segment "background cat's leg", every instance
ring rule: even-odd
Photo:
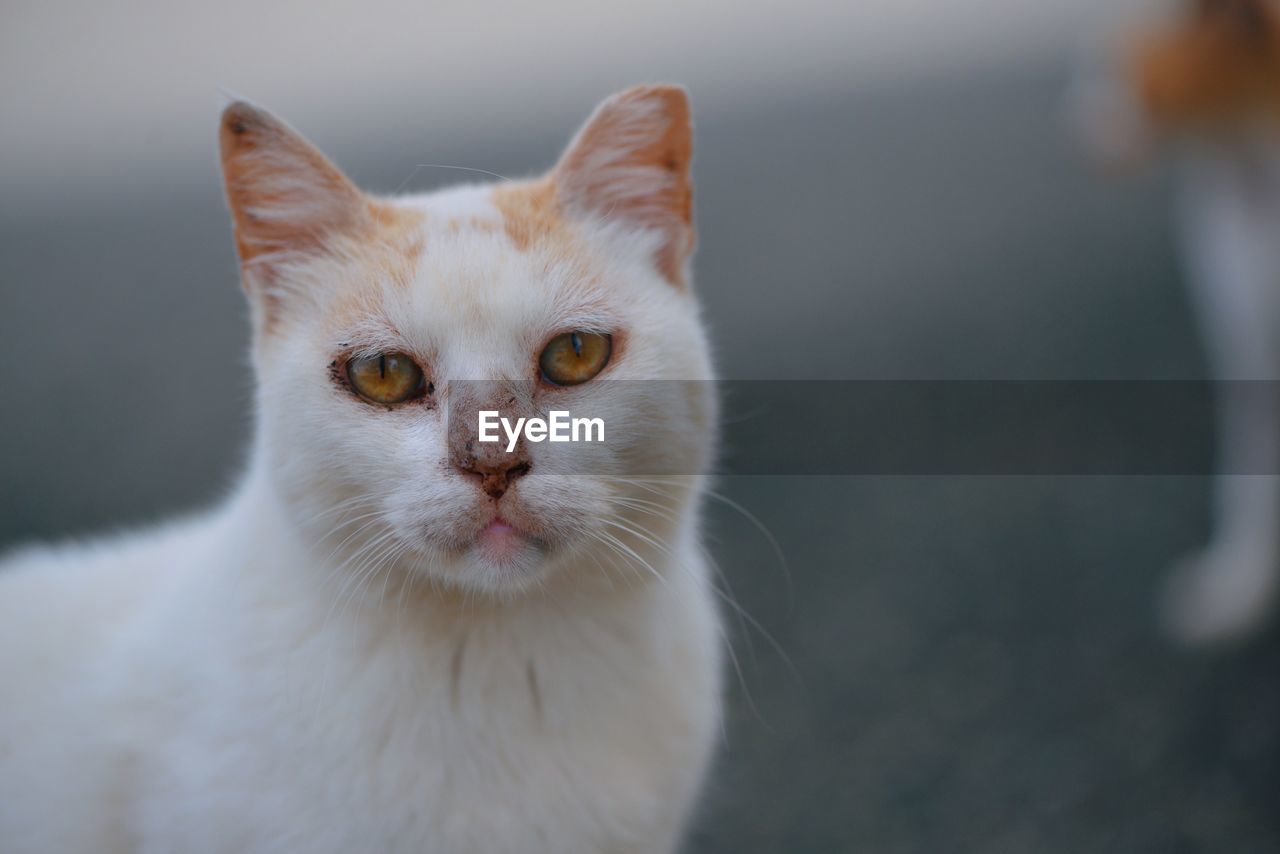
[[[1218,474],[1212,485],[1212,539],[1200,555],[1184,560],[1172,573],[1164,604],[1164,618],[1174,635],[1191,643],[1239,637],[1259,625],[1272,606],[1280,574],[1277,526],[1280,521],[1280,479],[1275,474],[1280,456],[1280,400],[1276,393],[1277,350],[1280,346],[1280,319],[1273,308],[1277,297],[1266,260],[1270,247],[1260,242],[1247,208],[1218,193],[1190,196],[1184,220],[1190,268],[1188,277],[1214,379],[1255,381],[1220,384],[1215,390]]]
[[[1277,511],[1277,477],[1269,475],[1242,475],[1224,474],[1213,479],[1213,537],[1203,552],[1177,563],[1171,575],[1164,600],[1164,618],[1171,632],[1180,639],[1193,643],[1233,639],[1259,626],[1271,609],[1277,587],[1275,518]],[[1218,413],[1224,443],[1237,440],[1248,431],[1226,426],[1233,421],[1238,428],[1245,413]]]

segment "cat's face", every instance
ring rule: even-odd
[[[549,175],[537,181],[470,186],[422,196],[385,200],[364,196],[312,147],[276,119],[243,103],[226,109],[221,134],[224,167],[244,281],[253,309],[263,451],[275,484],[305,535],[346,563],[356,579],[394,567],[463,589],[510,593],[544,581],[568,565],[600,572],[642,573],[696,500],[693,478],[646,479],[657,471],[692,475],[706,468],[716,414],[708,383],[711,376],[707,345],[686,277],[691,245],[688,106],[682,89],[650,86],[621,94],[603,104]],[[595,444],[479,443],[477,411],[483,408],[514,420],[558,410],[604,420],[607,441]]]

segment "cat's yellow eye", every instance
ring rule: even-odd
[[[346,373],[352,388],[361,396],[372,402],[384,405],[393,405],[421,396],[427,391],[422,369],[408,356],[402,353],[392,352],[354,358],[347,362]]]
[[[556,385],[567,386],[580,384],[593,378],[605,367],[610,357],[612,346],[611,335],[576,331],[558,335],[547,344],[540,357],[539,362],[543,378]]]

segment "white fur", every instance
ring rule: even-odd
[[[498,217],[485,186],[401,202],[425,212],[422,255],[409,287],[373,281],[358,244],[339,248],[331,257],[291,259],[283,270],[287,322],[254,341],[260,418],[250,466],[239,488],[220,508],[172,526],[79,546],[30,550],[14,556],[0,571],[0,845],[5,854],[94,852],[671,852],[687,820],[718,732],[720,631],[698,533],[701,476],[635,483],[618,477],[620,452],[701,472],[710,457],[715,404],[703,391],[674,400],[647,383],[599,382],[564,391],[575,413],[605,416],[612,435],[588,474],[561,468],[547,450],[505,498],[553,529],[554,548],[503,564],[444,544],[467,541],[489,498],[445,462],[442,406],[381,411],[336,388],[324,369],[338,347],[397,347],[423,360],[444,397],[450,381],[473,378],[519,381],[547,337],[567,328],[626,330],[626,344],[610,379],[710,380],[711,368],[695,301],[652,269],[652,235],[582,222],[574,255],[516,251],[502,230],[448,229],[448,217]]]
[[[1177,222],[1194,312],[1204,341],[1212,379],[1224,381],[1215,394],[1218,465],[1225,473],[1213,478],[1212,540],[1201,554],[1183,560],[1172,570],[1162,605],[1164,621],[1175,638],[1194,643],[1228,640],[1254,632],[1271,612],[1280,586],[1280,478],[1274,474],[1280,464],[1280,309],[1280,127],[1261,119],[1231,135],[1205,135],[1179,141]],[[1098,65],[1091,57],[1069,96],[1076,130],[1095,155],[1111,163],[1133,160],[1157,139],[1117,69]]]
[[[1263,381],[1267,384],[1224,384],[1216,396],[1220,464],[1227,473],[1215,478],[1213,492],[1213,538],[1203,554],[1180,565],[1172,577],[1165,610],[1169,625],[1178,636],[1190,641],[1223,640],[1253,631],[1271,611],[1280,578],[1280,478],[1274,474],[1280,464],[1280,400],[1276,383],[1280,378],[1280,137],[1265,131],[1256,139],[1203,144],[1185,153],[1180,210],[1180,224],[1193,300],[1203,333],[1212,374],[1219,380]]]

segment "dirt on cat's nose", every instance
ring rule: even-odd
[[[503,417],[514,416],[520,396],[503,390],[481,395],[453,390],[450,399],[448,417],[448,448],[452,465],[460,472],[478,478],[478,485],[486,494],[495,499],[502,497],[514,481],[530,471],[532,463],[525,438],[521,435],[510,450],[507,441],[479,442],[479,412],[483,410],[496,411]]]
[[[469,439],[464,444],[463,454],[454,456],[453,463],[462,472],[480,477],[480,489],[495,499],[500,498],[507,490],[512,482],[527,473],[531,468],[522,440],[511,454],[498,444],[478,444],[475,439]]]

